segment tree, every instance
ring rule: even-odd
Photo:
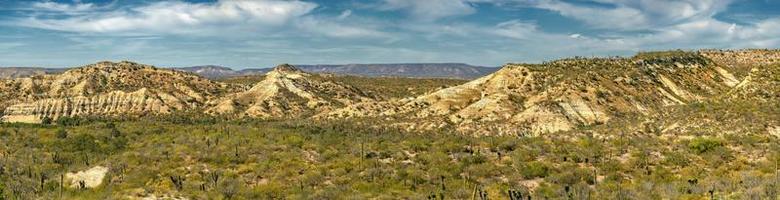
[[[110,133],[111,137],[116,138],[123,136],[122,135],[122,134],[118,129],[114,127],[115,128],[111,128]]]
[[[47,116],[46,116],[42,118],[41,121],[42,124],[47,125],[51,124],[53,120],[51,120],[53,119]]]
[[[68,137],[68,132],[63,128],[60,129],[56,132],[55,136],[60,139],[64,139]]]

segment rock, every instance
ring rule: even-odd
[[[78,188],[83,181],[84,187],[89,188],[95,188],[101,185],[105,176],[108,171],[108,168],[101,166],[96,166],[87,170],[73,173],[66,173],[65,178],[70,182],[69,186],[73,188]]]

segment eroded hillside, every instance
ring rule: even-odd
[[[317,75],[307,73],[290,65],[285,64],[276,67],[265,75],[262,81],[258,82],[249,90],[229,95],[214,102],[207,112],[214,115],[223,115],[266,119],[279,118],[293,118],[304,117],[318,113],[324,112],[358,103],[373,101],[377,98],[354,87],[336,82],[324,80]]]
[[[54,119],[65,116],[106,115],[114,116],[121,115],[165,114],[177,111],[186,111],[200,108],[208,101],[234,89],[227,85],[189,74],[130,62],[102,62],[69,70],[61,74],[55,75],[47,75],[3,81],[0,85],[0,98],[5,99],[0,106],[4,111],[3,120],[9,122],[37,122],[44,118]]]
[[[374,102],[354,105],[320,116],[331,119],[363,117],[376,117],[380,119],[394,119],[394,126],[412,130],[434,129],[452,126],[463,132],[482,134],[536,134],[570,130],[578,127],[608,123],[611,119],[631,115],[654,117],[665,113],[670,107],[723,99],[739,94],[745,98],[758,98],[768,102],[778,93],[766,84],[775,84],[777,66],[769,64],[776,62],[778,51],[754,50],[739,51],[705,52],[685,52],[681,51],[642,53],[630,58],[565,59],[542,64],[508,64],[495,73],[459,86],[448,88],[412,99],[396,101]],[[750,66],[747,75],[736,75],[732,72]],[[748,84],[759,77],[763,77],[752,89],[748,89]],[[732,60],[738,60],[739,65],[733,64]]]
[[[314,120],[356,120],[371,121],[372,125],[414,130],[425,130],[451,128],[470,134],[537,134],[557,132],[610,123],[620,118],[656,119],[668,116],[682,106],[703,104],[755,102],[761,105],[778,101],[778,64],[780,52],[776,50],[745,50],[731,51],[707,50],[695,52],[675,51],[641,53],[631,58],[570,58],[539,64],[508,64],[495,73],[463,84],[432,91],[431,88],[460,82],[431,80],[416,81],[421,87],[407,87],[394,81],[410,81],[405,79],[389,79],[355,78],[307,73],[291,65],[280,65],[265,75],[241,79],[244,84],[211,81],[196,75],[128,62],[115,63],[103,62],[69,70],[59,75],[47,75],[0,81],[0,98],[7,99],[0,104],[5,122],[37,122],[44,118],[55,119],[62,116],[137,116],[149,114],[165,114],[179,111],[199,113],[229,118],[288,119],[305,119],[313,116]]]

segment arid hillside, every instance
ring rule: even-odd
[[[265,75],[262,80],[248,90],[228,95],[218,100],[207,110],[208,114],[259,118],[263,119],[280,118],[297,118],[328,111],[348,105],[377,100],[377,98],[354,87],[336,82],[324,80],[317,75],[306,73],[293,66],[285,64],[276,67]]]
[[[281,65],[262,76],[248,76],[215,82],[194,74],[162,69],[129,62],[116,63],[104,62],[73,69],[58,75],[44,75],[2,81],[0,85],[0,97],[8,100],[0,103],[4,122],[38,122],[45,118],[55,119],[62,116],[137,116],[151,114],[164,114],[180,111],[229,118],[286,119],[344,120],[381,120],[376,126],[394,127],[406,130],[426,130],[448,128],[471,134],[538,134],[565,131],[596,125],[607,124],[617,118],[628,117],[646,119],[662,117],[680,106],[748,101],[771,103],[777,101],[779,51],[775,50],[740,50],[734,51],[705,50],[696,52],[676,51],[640,53],[630,58],[570,58],[538,64],[507,64],[499,71],[466,83],[441,79],[404,79],[356,77],[309,73],[290,65]],[[398,81],[415,83],[401,85]],[[450,86],[436,90],[432,87]]]
[[[487,134],[537,134],[570,130],[583,126],[604,124],[615,118],[637,115],[647,117],[659,116],[672,107],[720,100],[739,94],[744,98],[755,98],[759,101],[769,101],[777,95],[777,90],[773,89],[776,66],[778,51],[760,50],[745,50],[741,51],[717,51],[687,52],[679,51],[642,53],[630,58],[580,58],[566,59],[540,64],[508,64],[494,74],[460,85],[410,99],[358,104],[319,116],[330,119],[351,118],[366,118],[395,119],[394,126],[412,130],[420,130],[453,127],[466,133]],[[753,81],[760,77],[762,81]]]
[[[195,75],[129,62],[102,62],[69,70],[61,74],[55,75],[45,75],[2,81],[0,85],[0,98],[4,99],[0,106],[3,111],[3,121],[12,122],[38,122],[45,118],[55,119],[62,116],[109,115],[110,116],[133,116],[149,114],[164,114],[176,111],[187,111],[200,108],[208,101],[225,93],[233,90],[229,85],[212,81]]]

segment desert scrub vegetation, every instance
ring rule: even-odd
[[[336,123],[321,123],[309,121],[256,121],[188,120],[185,116],[168,120],[145,119],[130,121],[69,119],[48,125],[0,124],[0,178],[3,188],[2,195],[8,199],[122,199],[148,197],[180,197],[192,199],[422,199],[430,197],[450,199],[470,199],[475,195],[491,199],[506,199],[529,196],[534,199],[696,199],[713,197],[720,199],[764,199],[777,197],[777,163],[780,158],[777,138],[759,134],[705,135],[691,133],[691,139],[666,139],[650,133],[624,134],[600,127],[535,137],[499,136],[476,137],[450,133],[450,129],[424,133],[410,133],[388,128],[377,129],[344,122]],[[73,187],[66,179],[62,188],[62,174],[86,170],[96,166],[103,166],[109,169],[99,186],[92,188]]]

